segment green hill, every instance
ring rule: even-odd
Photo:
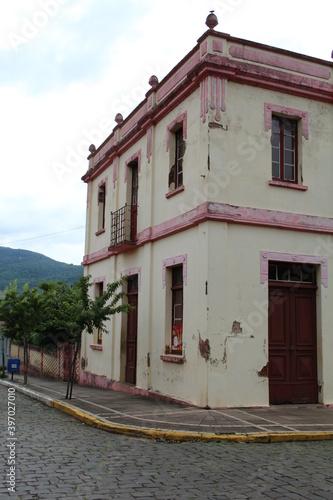
[[[83,275],[83,267],[79,265],[68,264],[59,262],[38,253],[30,251],[0,247],[0,290],[2,291],[11,283],[17,280],[18,290],[21,291],[25,283],[29,283],[30,288],[37,287],[40,282],[49,281],[62,281],[69,285],[71,285]]]

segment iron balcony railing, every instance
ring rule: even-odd
[[[116,211],[111,213],[111,237],[110,246],[113,247],[120,245],[124,243],[132,243],[131,238],[131,229],[132,211],[130,205],[125,204],[125,205]]]

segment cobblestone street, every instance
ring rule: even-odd
[[[15,442],[9,434],[7,422],[8,414],[8,389],[0,385],[0,407],[1,453],[2,457],[0,498],[33,499],[129,499],[133,498],[152,499],[244,499],[248,498],[297,499],[333,499],[333,441],[265,444],[216,443],[167,443],[115,435],[89,427],[69,416],[16,392],[15,397]],[[8,492],[10,473],[9,457],[15,460],[15,492]],[[10,443],[15,444],[15,455],[10,455]]]

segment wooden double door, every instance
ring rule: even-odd
[[[289,283],[271,282],[269,286],[269,396],[270,404],[301,403],[318,403],[317,363],[316,312],[316,286],[302,286]]]

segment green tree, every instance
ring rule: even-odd
[[[27,384],[28,368],[28,359],[27,346],[30,342],[38,326],[39,318],[38,310],[39,308],[39,296],[36,288],[30,289],[28,284],[25,284],[21,293],[17,292],[17,283],[16,281],[4,290],[4,298],[0,303],[0,320],[4,322],[3,329],[4,335],[19,345],[24,345],[24,384]]]
[[[90,276],[80,278],[73,286],[68,286],[63,283],[40,283],[42,293],[40,297],[40,322],[36,338],[40,346],[50,342],[50,337],[58,339],[60,334],[62,341],[68,341],[75,346],[67,387],[66,398],[71,398],[75,374],[75,368],[77,355],[81,342],[82,331],[92,334],[95,328],[101,329],[108,334],[105,323],[114,314],[121,312],[127,313],[131,307],[127,304],[123,304],[121,300],[125,293],[119,290],[123,282],[123,279],[107,285],[106,289],[102,296],[92,299],[89,294],[89,289],[92,285],[90,281]]]

